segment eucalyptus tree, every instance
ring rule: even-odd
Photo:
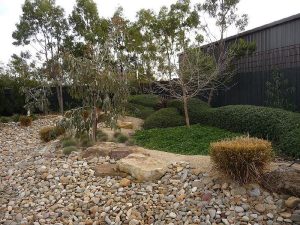
[[[214,21],[217,29],[218,30],[217,37],[212,32],[213,29],[211,25],[210,26],[206,25],[202,26],[203,29],[210,42],[209,48],[212,54],[215,58],[216,64],[218,68],[219,72],[218,71],[219,80],[223,80],[224,83],[231,79],[233,71],[230,71],[230,62],[234,59],[236,55],[232,52],[233,50],[231,45],[225,43],[225,35],[230,28],[235,28],[239,32],[244,30],[248,24],[248,14],[239,14],[238,5],[240,2],[240,0],[205,0],[203,5],[198,4],[198,9],[203,11],[208,14],[210,18]],[[214,93],[217,88],[211,88],[208,99],[208,103],[211,104]],[[251,52],[253,51],[253,43],[249,43],[245,50]],[[237,42],[233,44],[235,49],[238,44],[246,44]]]
[[[96,141],[97,123],[99,122],[100,116],[111,128],[115,127],[119,115],[123,113],[128,94],[126,80],[126,74],[128,69],[127,58],[128,54],[126,49],[127,25],[128,21],[123,18],[121,9],[117,10],[111,19],[105,19],[100,17],[97,9],[97,5],[91,0],[77,0],[69,20],[73,30],[72,34],[73,46],[79,46],[78,54],[71,54],[67,55],[66,60],[69,66],[70,76],[70,81],[72,85],[72,90],[71,94],[75,97],[82,100],[83,104],[83,108],[79,108],[74,110],[87,110],[90,112],[88,116],[90,123],[90,128],[86,129],[93,141]]]
[[[192,7],[189,0],[179,1],[169,7],[162,7],[158,14],[145,10],[140,12],[138,21],[141,27],[141,33],[149,43],[143,45],[144,51],[149,53],[149,65],[153,66],[156,73],[157,82],[155,82],[157,86],[161,91],[169,94],[172,98],[176,98],[182,101],[184,109],[186,124],[189,127],[190,126],[188,104],[189,99],[198,95],[203,91],[208,89],[210,83],[216,79],[215,65],[211,57],[203,52],[199,46],[203,40],[200,27],[201,26],[198,9]],[[147,47],[151,46],[150,51]]]
[[[36,57],[40,62],[40,66],[44,71],[47,76],[43,77],[44,80],[50,81],[56,86],[57,95],[60,111],[63,115],[63,103],[62,86],[64,82],[64,74],[61,68],[63,51],[63,44],[65,36],[68,32],[68,28],[63,9],[56,4],[55,0],[25,0],[25,1],[22,7],[22,14],[19,23],[16,24],[16,29],[11,36],[16,40],[12,44],[19,46],[30,46],[31,51],[35,51]]]

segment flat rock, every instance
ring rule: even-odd
[[[116,149],[118,150],[114,150],[109,153],[110,158],[117,160],[119,160],[126,157],[131,154],[132,154],[132,151],[127,149]]]
[[[88,148],[82,152],[82,158],[88,158],[101,157],[105,157],[109,155],[111,151],[111,149],[109,148],[105,148],[102,146],[93,146]]]
[[[120,171],[130,174],[133,177],[139,181],[143,182],[146,181],[152,181],[160,179],[166,172],[168,164],[166,162],[141,154],[131,154],[127,156],[128,157],[122,159],[117,162],[118,167]]]
[[[100,165],[99,165],[94,168],[95,174],[95,176],[99,177],[114,176],[126,177],[127,175],[126,173],[119,171],[117,165],[115,164],[102,164]]]

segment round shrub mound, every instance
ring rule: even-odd
[[[253,136],[266,139],[277,142],[282,135],[292,130],[300,127],[300,114],[280,109],[265,107],[254,106],[246,105],[232,105],[230,106],[226,106],[214,109],[210,113],[209,125],[215,126],[221,128],[236,132],[241,132],[248,133]]]
[[[22,127],[23,126],[30,126],[32,122],[33,118],[32,120],[32,117],[26,116],[21,116],[19,117],[19,121]]]
[[[64,148],[63,149],[63,154],[68,155],[70,155],[72,152],[77,151],[79,150],[74,146],[69,146]]]
[[[188,109],[190,121],[191,124],[196,124],[198,123],[207,124],[209,119],[208,120],[209,114],[211,109],[207,103],[195,98],[190,98],[188,104]],[[178,110],[183,117],[184,115],[184,111],[183,102],[179,100],[175,99],[177,100],[172,100],[167,103],[168,108],[169,107],[172,107],[178,109]]]
[[[280,137],[280,142],[279,147],[280,151],[285,154],[295,158],[300,158],[300,128],[298,128],[286,133],[287,134],[282,135],[281,139]]]
[[[143,128],[146,129],[161,128],[172,127],[181,126],[185,124],[183,115],[182,117],[176,108],[165,108],[158,111],[157,111],[148,117],[145,121],[143,125]]]
[[[129,102],[126,106],[126,110],[129,116],[137,117],[138,118],[145,119],[149,116],[155,112],[155,110],[151,107],[146,107],[141,105],[130,103]]]
[[[153,108],[160,103],[160,97],[156,95],[148,94],[145,94],[141,95],[133,95],[129,97],[128,102],[131,103],[144,106],[147,107]]]
[[[245,184],[253,181],[257,181],[261,176],[266,168],[267,165],[271,162],[273,154],[272,151],[272,146],[270,142],[265,140],[255,138],[245,137],[239,137],[229,140],[225,140],[217,142],[211,143],[210,148],[210,155],[213,163],[216,170],[228,177],[236,181],[241,184]]]

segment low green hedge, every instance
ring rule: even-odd
[[[136,117],[138,118],[145,119],[149,116],[155,112],[155,110],[151,107],[144,107],[146,106],[130,103],[128,103],[126,107],[127,114],[130,116]]]
[[[185,124],[183,115],[182,117],[176,108],[166,108],[159,110],[154,113],[147,118],[144,123],[143,126],[144,129],[163,128],[172,127],[181,126]]]
[[[214,126],[235,132],[239,132],[248,133],[253,136],[270,140],[275,142],[279,141],[280,137],[288,132],[300,127],[300,114],[280,109],[264,107],[245,105],[231,105],[213,109],[209,111],[209,117],[208,124]]]
[[[283,154],[296,158],[300,158],[300,128],[296,129],[295,129],[282,135],[279,142],[279,148],[282,154]]]
[[[148,94],[145,94],[141,95],[133,95],[129,97],[128,102],[131,103],[144,106],[147,107],[153,108],[160,103],[160,97],[156,95]]]
[[[209,117],[209,113],[211,109],[208,104],[198,99],[194,98],[193,98],[189,100],[188,105],[188,109],[190,121],[191,124],[196,124],[200,123],[204,124],[208,123]],[[178,110],[183,117],[184,115],[184,111],[183,102],[179,100],[170,100],[167,105],[168,107],[172,107],[178,109]]]

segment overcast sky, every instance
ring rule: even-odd
[[[241,13],[247,13],[250,19],[247,30],[296,14],[300,12],[300,0],[287,0],[283,1],[279,0],[241,0],[239,7]],[[13,39],[12,41],[11,34],[15,29],[15,25],[18,21],[21,14],[21,7],[24,1],[25,0],[0,0],[0,61],[7,63],[10,57],[14,53],[18,53],[23,47],[16,47],[12,45]],[[100,15],[104,17],[110,17],[118,6],[122,6],[124,9],[124,13],[126,17],[132,20],[135,19],[135,15],[138,10],[142,8],[149,8],[157,11],[162,5],[169,5],[177,1],[175,0],[94,0],[97,2]],[[67,14],[69,14],[74,6],[75,0],[56,0],[57,4],[61,5],[65,9]],[[202,0],[192,0],[192,2],[202,2]],[[230,33],[227,35],[231,35],[234,33]]]

